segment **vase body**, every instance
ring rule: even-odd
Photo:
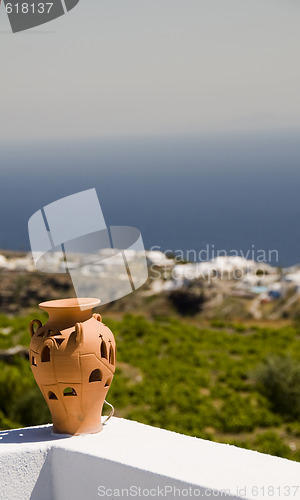
[[[99,432],[102,428],[101,419],[102,408],[115,371],[116,349],[114,337],[110,329],[103,324],[100,315],[92,313],[92,309],[98,305],[100,301],[96,299],[83,298],[85,299],[63,299],[40,303],[39,307],[47,311],[49,315],[49,321],[43,326],[39,320],[33,320],[29,326],[31,335],[30,354],[31,368],[36,381],[46,401],[52,415],[54,432],[75,435]]]

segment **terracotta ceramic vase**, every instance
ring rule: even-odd
[[[30,355],[31,368],[36,381],[48,405],[52,416],[54,432],[75,435],[86,433],[96,433],[102,429],[101,420],[102,407],[112,380],[115,369],[116,348],[113,333],[102,323],[100,314],[92,314],[92,309],[101,303],[98,299],[88,298],[55,300],[42,303],[38,306],[49,314],[49,321],[43,326],[39,320],[30,321],[29,329],[31,334]]]

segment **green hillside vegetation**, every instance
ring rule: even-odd
[[[105,319],[105,322],[115,334],[117,345],[117,368],[115,377],[107,397],[117,410],[115,415],[189,435],[232,444],[300,461],[300,332],[296,326],[283,326],[279,328],[228,323],[214,320],[209,326],[194,325],[179,321],[173,317],[162,317],[150,322],[142,316],[125,315],[122,320]],[[33,378],[28,360],[16,356],[9,362],[0,361],[0,428],[4,429],[46,423],[52,421],[47,406]],[[44,314],[34,312],[27,316],[15,317],[0,316],[0,349],[6,349],[16,345],[29,346],[28,324],[32,317],[39,317],[43,323],[47,320]]]

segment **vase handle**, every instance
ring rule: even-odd
[[[37,319],[35,319],[31,321],[29,325],[29,331],[32,338],[33,336],[36,332],[42,325],[41,321]],[[35,332],[34,330],[34,325],[37,324],[37,328]]]
[[[76,343],[79,344],[82,342],[83,338],[83,332],[82,323],[78,322],[77,322],[75,326],[76,338]]]
[[[93,316],[98,322],[102,322],[102,318],[100,314],[96,313],[94,313]]]

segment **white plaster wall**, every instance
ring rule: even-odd
[[[46,426],[10,431],[0,434],[0,500],[80,500],[130,498],[213,498],[300,499],[300,463],[290,461],[231,446],[193,438],[122,419],[112,418],[100,434],[72,437],[51,435],[51,426]]]
[[[52,485],[50,477],[51,470],[49,456],[52,438],[51,433],[51,426],[29,428],[6,431],[0,431],[0,500],[21,500],[26,499],[53,500],[52,489]],[[31,495],[42,473],[43,479],[43,496],[35,497]]]

